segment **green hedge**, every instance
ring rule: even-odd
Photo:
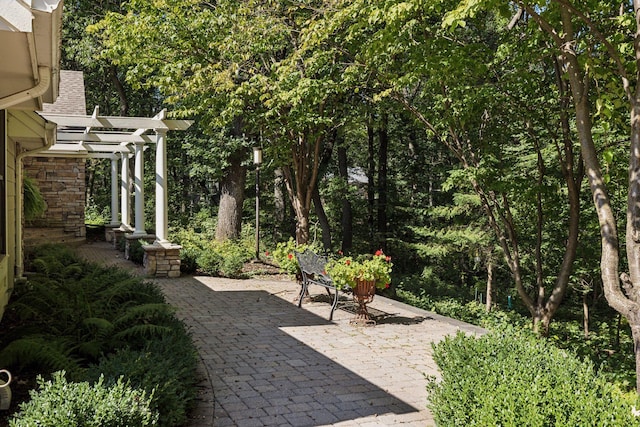
[[[112,385],[105,385],[102,376],[95,384],[91,385],[87,382],[73,383],[67,382],[64,371],[54,373],[52,380],[46,382],[40,377],[38,378],[39,390],[30,392],[31,400],[21,404],[19,414],[8,423],[12,427],[65,427],[72,426],[95,427],[111,427],[134,426],[139,427],[155,425],[159,415],[150,408],[150,401],[148,395],[143,391],[135,390],[120,378]]]
[[[634,392],[626,394],[594,372],[593,365],[589,362],[580,360],[546,341],[527,334],[509,331],[501,333],[492,333],[478,338],[467,336],[461,333],[454,337],[449,337],[434,346],[434,358],[442,375],[441,381],[431,378],[428,386],[429,396],[429,405],[438,426],[627,426],[640,425],[640,419],[632,415],[632,405],[638,406],[638,399]]]

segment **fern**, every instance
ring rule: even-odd
[[[134,321],[140,322],[138,321],[150,322],[161,319],[168,319],[170,315],[172,315],[174,311],[171,307],[165,304],[157,303],[152,303],[148,304],[138,305],[128,308],[122,316],[114,320],[115,326],[120,326],[124,324],[128,324]]]
[[[27,222],[42,216],[45,212],[47,207],[45,200],[35,180],[26,176],[23,179],[23,196],[24,216]]]
[[[10,343],[0,351],[0,366],[16,367],[20,370],[32,366],[36,366],[49,372],[60,370],[66,370],[71,373],[77,373],[80,369],[78,360],[71,355],[71,350],[68,342],[64,337],[60,338],[56,338],[48,336],[31,336],[16,340]]]
[[[147,339],[161,337],[166,334],[171,333],[172,329],[167,326],[162,326],[151,324],[137,324],[115,334],[114,339],[121,341],[135,341],[143,338]]]

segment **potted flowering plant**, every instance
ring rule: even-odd
[[[329,275],[338,289],[344,289],[348,288],[355,289],[359,282],[375,282],[375,288],[380,289],[384,289],[390,286],[391,279],[390,275],[392,270],[391,258],[383,253],[382,250],[378,250],[371,258],[359,259],[354,259],[351,257],[343,257],[329,261],[326,267],[326,271]]]

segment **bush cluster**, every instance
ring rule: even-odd
[[[230,240],[223,242],[219,242],[209,238],[191,229],[182,229],[172,233],[172,240],[184,247],[181,251],[181,270],[186,273],[193,273],[197,271],[209,275],[235,278],[241,277],[244,264],[253,257],[252,248],[253,243],[246,239]]]
[[[308,249],[321,254],[322,249],[312,244],[297,245],[293,238],[289,238],[289,240],[285,242],[281,242],[277,243],[272,255],[273,260],[280,268],[284,272],[291,275],[295,275],[299,273],[299,268],[298,263],[293,252],[303,252]]]
[[[64,371],[54,373],[52,380],[44,381],[42,377],[38,377],[38,391],[30,391],[31,401],[23,405],[21,415],[9,421],[10,427],[53,426],[117,427],[126,426],[134,426],[139,427],[156,425],[158,418],[158,414],[150,408],[149,396],[143,391],[134,389],[120,377],[113,385],[106,385],[102,376],[92,385],[88,382],[68,383]]]
[[[429,405],[438,426],[627,426],[640,425],[640,419],[632,414],[632,405],[638,406],[638,399],[635,393],[625,394],[603,377],[596,374],[590,361],[582,361],[547,341],[523,332],[517,333],[512,330],[501,333],[491,333],[478,338],[467,336],[461,333],[454,337],[449,337],[434,346],[434,358],[442,375],[440,382],[432,378],[428,386],[429,396]]]
[[[90,410],[81,405],[65,407],[67,411],[100,412],[104,404],[119,414],[118,402],[103,390],[122,389],[121,396],[128,396],[130,388],[133,397],[148,401],[147,407],[158,416],[157,426],[175,426],[183,424],[188,410],[196,396],[196,380],[197,352],[184,324],[176,318],[158,287],[120,269],[83,262],[69,250],[58,246],[37,248],[30,262],[32,271],[28,282],[17,287],[5,313],[5,321],[13,326],[0,331],[0,365],[18,373],[35,371],[46,377],[57,371],[66,371],[66,377],[74,384],[68,386],[74,396],[92,395],[82,399],[91,403]],[[60,375],[54,375],[53,383],[41,383],[41,389],[30,402],[23,403],[15,419],[16,426],[37,425],[22,420],[40,412],[46,414],[50,405],[57,405],[57,391],[64,386]],[[36,424],[46,426],[89,425],[51,422]],[[106,425],[147,425],[129,423],[123,418]],[[84,382],[101,386],[85,387]],[[126,383],[122,384],[121,375]]]

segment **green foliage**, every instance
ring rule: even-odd
[[[85,224],[100,225],[107,224],[110,220],[111,216],[109,207],[105,206],[101,208],[94,203],[93,200],[88,200],[85,205]]]
[[[126,377],[131,386],[145,391],[150,398],[150,408],[159,414],[158,426],[172,426],[183,425],[187,419],[188,412],[196,397],[196,378],[195,373],[198,357],[195,347],[181,322],[174,321],[170,328],[170,333],[164,334],[157,339],[149,341],[139,350],[124,348],[103,357],[97,365],[93,365],[89,370],[88,377],[92,381],[104,375],[106,384],[113,384],[122,373],[126,373]]]
[[[193,273],[199,270],[204,274],[219,275],[226,277],[241,277],[244,263],[252,258],[252,242],[245,236],[238,240],[231,240],[220,242],[213,240],[204,232],[200,233],[192,229],[173,230],[171,237],[174,241],[182,246],[181,255],[182,271]]]
[[[201,250],[196,260],[201,271],[207,274],[214,275],[220,275],[226,277],[240,277],[245,262],[252,258],[251,251],[243,241],[228,240],[224,242],[210,241]]]
[[[18,374],[28,367],[46,374],[59,370],[66,370],[71,378],[78,381],[91,380],[115,389],[121,388],[121,374],[135,389],[144,389],[146,393],[145,407],[161,414],[160,426],[182,425],[186,420],[186,414],[195,398],[195,374],[197,352],[183,324],[175,318],[172,308],[166,304],[160,288],[116,268],[107,268],[83,262],[67,249],[58,246],[36,247],[31,264],[34,271],[27,283],[16,287],[13,297],[5,313],[15,327],[0,331],[0,363]],[[115,425],[147,425],[143,424],[120,424],[114,421]],[[112,397],[105,396],[105,403]],[[63,423],[55,425],[75,425]]]
[[[145,253],[143,246],[150,244],[146,241],[141,239],[125,239],[125,242],[128,246],[128,260],[129,260],[137,264],[142,265],[144,261],[144,257]]]
[[[18,338],[5,344],[5,340],[1,341],[5,345],[0,354],[0,359],[3,365],[13,367],[15,371],[19,372],[23,371],[26,367],[37,367],[44,372],[53,372],[57,370],[66,370],[74,377],[80,373],[81,367],[79,362],[74,354],[73,349],[75,343],[67,337],[53,337],[46,334],[40,335],[36,333]],[[33,329],[30,324],[30,329]]]
[[[246,241],[238,240],[228,240],[224,242],[214,242],[213,250],[220,254],[222,261],[219,268],[219,273],[225,277],[240,277],[244,263],[251,259],[252,253],[250,246],[247,246]]]
[[[37,249],[31,265],[35,272],[26,284],[18,285],[5,314],[19,320],[19,326],[0,334],[0,342],[3,348],[0,352],[0,361],[13,367],[16,362],[19,368],[38,366],[45,372],[63,369],[74,375],[83,363],[94,361],[102,354],[124,344],[163,334],[166,330],[164,325],[173,315],[156,285],[145,283],[124,271],[113,268],[107,268],[82,262],[63,247],[51,246]]]
[[[24,214],[25,220],[30,221],[42,216],[45,212],[47,207],[46,203],[35,180],[35,179],[25,176],[24,175],[23,180],[24,200],[23,198]]]
[[[391,273],[393,264],[391,262],[390,257],[386,256],[380,249],[371,257],[359,257],[355,259],[351,257],[344,257],[330,260],[326,266],[326,271],[331,277],[334,283],[338,289],[354,288],[358,281],[375,281],[376,288],[381,289],[385,289],[389,287],[391,282]]]
[[[303,247],[297,247],[294,239],[289,237],[289,240],[285,242],[278,242],[272,255],[274,260],[283,272],[286,272],[287,274],[294,275],[299,273],[299,267],[296,259],[294,255],[294,251],[304,252]]]
[[[405,290],[401,287],[396,290],[398,298],[411,305],[449,317],[492,330],[501,330],[507,327],[513,327],[524,330],[530,329],[531,320],[514,310],[510,311],[501,310],[496,308],[489,312],[486,311],[485,305],[475,301],[471,301],[464,303],[457,298],[449,296],[432,296],[423,291],[420,296]]]
[[[101,376],[93,386],[87,382],[73,383],[67,382],[64,371],[54,373],[52,380],[44,381],[42,377],[38,378],[39,391],[31,391],[31,400],[20,405],[20,412],[9,421],[10,427],[64,427],[75,426],[98,427],[147,426],[157,425],[158,414],[151,409],[150,398],[154,394],[134,389],[120,377],[111,384],[107,385]]]
[[[208,239],[206,236],[206,232],[197,232],[192,228],[171,229],[170,236],[170,240],[183,247],[180,252],[181,260],[181,271],[188,273],[195,273],[198,266],[198,259],[203,251],[203,248],[207,246]]]
[[[303,252],[308,249],[318,253],[323,252],[320,248],[313,244],[309,244],[297,245],[293,238],[289,238],[289,240],[285,242],[278,242],[272,255],[273,259],[283,272],[291,275],[295,275],[299,273],[299,268],[294,252]]]
[[[579,360],[567,352],[556,348],[548,342],[527,334],[507,331],[501,334],[491,333],[478,338],[467,336],[461,333],[454,337],[448,337],[434,346],[434,358],[442,375],[441,381],[432,378],[428,386],[430,407],[439,426],[484,426],[491,425],[514,426],[569,426],[625,426],[640,425],[640,421],[632,414],[631,407],[638,404],[638,396],[633,394],[626,395],[595,373],[591,363]]]
[[[214,275],[218,275],[222,261],[222,255],[217,252],[207,245],[201,249],[196,259],[196,262],[200,271],[205,274]]]

